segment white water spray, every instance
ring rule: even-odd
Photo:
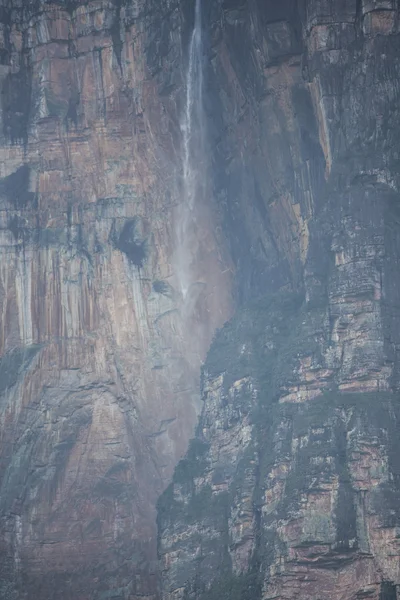
[[[176,192],[180,200],[174,212],[175,238],[175,252],[172,260],[174,268],[174,283],[177,293],[177,306],[180,318],[179,335],[186,371],[185,380],[192,378],[192,390],[193,404],[197,412],[200,408],[199,395],[199,367],[207,352],[215,329],[221,326],[230,313],[230,277],[222,246],[217,238],[217,215],[214,210],[212,177],[205,105],[204,67],[205,45],[202,22],[203,7],[201,0],[195,0],[194,26],[186,49],[187,60],[184,74],[185,92],[181,117],[181,136],[179,168],[179,188]]]
[[[206,176],[205,155],[205,134],[203,104],[203,51],[201,5],[201,0],[196,0],[194,28],[191,37],[189,47],[189,57],[186,78],[186,92],[185,105],[181,122],[182,140],[182,202],[179,209],[177,235],[177,260],[178,274],[183,300],[187,296],[190,286],[194,283],[192,268],[192,262],[196,252],[194,245],[196,238],[196,223],[198,212],[204,196],[204,188]]]

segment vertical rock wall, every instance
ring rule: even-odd
[[[181,205],[179,117],[183,92],[185,21],[178,2],[107,1],[59,2],[3,0],[0,7],[0,436],[0,598],[71,599],[154,597],[157,592],[155,505],[192,433],[199,409],[198,372],[215,327],[223,323],[230,311],[229,272],[222,246],[217,249],[213,216],[199,226],[191,245],[194,279],[191,308],[183,307],[174,257],[176,249],[175,216]]]
[[[202,379],[204,405],[197,436],[160,504],[160,551],[164,594],[168,597],[306,598],[335,597],[395,599],[399,576],[398,454],[399,246],[398,212],[399,8],[395,0],[281,0],[204,0],[205,108],[212,165],[210,204],[201,211],[188,248],[193,276],[190,306],[182,301],[176,264],[176,220],[182,202],[180,132],[188,42],[193,23],[193,2],[134,0],[58,2],[3,0],[0,4],[0,252],[0,553],[0,595],[6,598],[124,599],[157,595],[155,502],[188,444],[199,410],[197,373],[214,331],[230,314],[230,277],[235,272],[236,318],[215,338]]]
[[[163,575],[163,598],[253,599],[396,598],[400,584],[399,439],[399,227],[399,7],[395,1],[355,1],[244,2],[239,0],[208,4],[210,43],[210,113],[215,123],[215,184],[237,274],[237,294],[242,306],[230,323],[215,338],[203,372],[203,409],[196,437],[159,504],[159,549]]]

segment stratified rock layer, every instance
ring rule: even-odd
[[[200,219],[186,251],[190,253],[192,280],[187,296],[183,300],[176,260],[175,214],[185,201],[180,195],[180,134],[178,122],[185,66],[181,57],[181,35],[185,27],[179,4],[98,0],[85,2],[5,1],[0,1],[0,255],[0,598],[71,599],[154,597],[157,592],[155,501],[167,483],[193,432],[199,408],[198,372],[213,332],[229,315],[229,273],[221,245],[217,250],[211,207],[202,207],[209,219]]]
[[[215,339],[204,373],[204,408],[197,435],[160,504],[160,541],[164,595],[171,597],[321,598],[395,598],[399,577],[399,467],[398,462],[399,296],[399,9],[395,0],[225,0],[203,1],[205,106],[212,169],[205,174],[213,202],[195,209],[185,249],[191,274],[188,296],[181,293],[176,227],[182,209],[179,124],[184,102],[185,53],[193,24],[194,2],[143,0],[40,1],[0,1],[0,251],[2,255],[0,270],[0,595],[10,599],[123,600],[157,595],[155,502],[187,446],[199,411],[197,372],[214,331],[230,314],[230,273],[234,272],[238,315]],[[273,301],[266,294],[283,290]]]
[[[367,597],[373,599],[396,598],[396,588],[400,583],[400,435],[400,394],[387,392],[342,393],[334,382],[315,398],[294,402],[281,395],[282,385],[293,370],[292,361],[301,363],[306,352],[319,350],[312,333],[319,319],[315,310],[308,310],[299,298],[289,299],[286,293],[242,310],[215,338],[205,366],[203,384],[204,406],[197,432],[186,456],[176,468],[173,481],[159,501],[159,550],[162,568],[163,596],[166,600],[193,599],[301,599],[338,598],[347,600]]]
[[[399,90],[400,47],[398,3],[390,1],[307,2],[215,2],[209,9],[210,59],[208,76],[216,126],[215,186],[237,273],[237,290],[242,309],[215,338],[203,372],[203,409],[196,437],[159,504],[159,550],[163,574],[164,599],[305,599],[336,598],[345,600],[367,598],[394,600],[400,583],[399,344],[399,134]]]

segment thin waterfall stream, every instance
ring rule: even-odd
[[[201,7],[201,0],[196,0],[194,26],[190,41],[187,71],[186,76],[186,93],[185,104],[181,122],[182,142],[182,202],[179,209],[177,233],[177,254],[178,272],[183,300],[186,299],[190,286],[195,282],[192,270],[192,262],[196,252],[195,244],[196,232],[196,219],[204,194],[204,187],[206,176],[205,132],[203,102],[203,45]]]
[[[187,48],[187,60],[184,75],[185,90],[180,123],[181,133],[180,155],[178,165],[180,175],[177,179],[180,184],[178,192],[180,200],[175,212],[175,243],[174,266],[180,301],[180,314],[182,326],[181,335],[186,361],[193,367],[197,377],[198,367],[208,350],[215,329],[220,326],[230,311],[230,268],[223,251],[223,245],[217,241],[218,229],[218,216],[214,205],[211,154],[207,126],[207,115],[205,109],[205,38],[202,20],[202,0],[196,0],[195,5],[194,24]]]

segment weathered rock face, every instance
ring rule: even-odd
[[[0,4],[0,220],[1,249],[0,308],[0,597],[79,600],[157,596],[155,504],[191,437],[199,408],[197,374],[214,330],[230,316],[230,273],[235,272],[236,317],[217,335],[208,358],[202,383],[204,406],[197,435],[160,503],[159,538],[164,597],[332,598],[395,598],[399,574],[399,288],[399,8],[395,0],[229,0],[203,1],[205,64],[205,110],[212,167],[206,174],[210,202],[195,208],[184,249],[191,276],[188,296],[182,296],[176,232],[182,205],[180,116],[183,110],[186,55],[194,14],[194,2],[143,0],[44,1],[2,0]]]
[[[205,365],[202,386],[204,404],[197,433],[159,504],[159,546],[165,599],[194,598],[264,599],[377,598],[394,600],[400,582],[399,345],[399,210],[398,131],[400,47],[398,3],[390,1],[304,1],[294,2],[214,2],[207,12],[210,35],[209,104],[215,127],[215,189],[237,273],[236,282],[241,309],[215,339]]]
[[[214,233],[218,228],[209,206],[188,246],[194,280],[184,303],[174,257],[176,253],[175,212],[180,210],[180,117],[184,66],[181,54],[185,20],[178,3],[94,0],[86,2],[0,1],[0,51],[1,122],[0,141],[0,357],[0,598],[68,599],[153,597],[157,593],[155,504],[193,433],[199,407],[198,372],[214,330],[226,320],[230,310],[229,263]]]
[[[294,402],[281,395],[283,384],[293,369],[291,357],[301,357],[314,346],[314,332],[318,319],[301,304],[301,297],[290,300],[286,296],[265,300],[240,312],[215,340],[206,363],[203,386],[204,406],[197,433],[184,460],[178,464],[173,481],[159,501],[160,553],[163,570],[163,597],[168,599],[189,598],[294,598],[396,598],[396,586],[400,580],[399,505],[400,493],[399,434],[400,402],[398,394],[383,392],[342,393],[332,381],[332,389],[314,399]]]

